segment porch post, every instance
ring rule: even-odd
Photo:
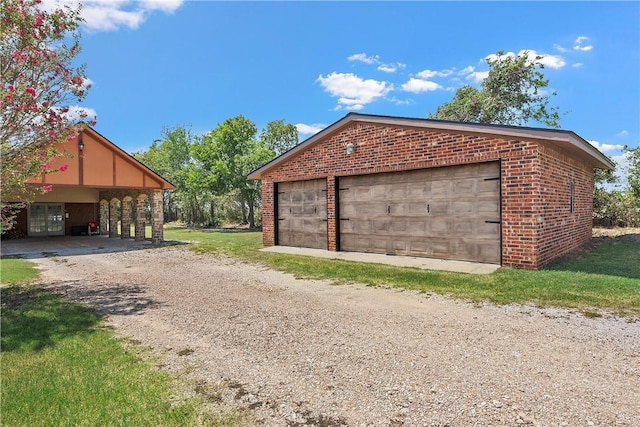
[[[121,231],[121,239],[127,239],[131,238],[131,232],[130,228],[131,222],[131,216],[132,198],[127,196],[123,198],[122,205]]]
[[[99,217],[100,229],[100,235],[104,235],[108,234],[109,212],[109,202],[104,199],[100,201],[100,213]]]
[[[109,209],[109,237],[114,238],[118,237],[118,204],[119,200],[115,198],[110,200]]]
[[[136,199],[136,209],[135,232],[135,241],[141,241],[145,239],[145,205],[146,195],[139,195]]]
[[[152,216],[152,243],[158,243],[163,241],[163,224],[164,220],[163,211],[163,190],[154,190],[152,194],[151,204]]]

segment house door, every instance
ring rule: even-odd
[[[36,203],[29,205],[28,216],[28,221],[29,225],[28,232],[28,236],[57,236],[64,235],[64,209],[63,204],[47,203]]]

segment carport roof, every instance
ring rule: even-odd
[[[479,133],[511,138],[540,140],[547,141],[573,154],[587,159],[595,168],[614,169],[615,165],[610,159],[573,131],[554,129],[460,122],[415,118],[411,118],[353,113],[349,113],[344,117],[268,163],[250,173],[247,177],[252,180],[262,180],[262,175],[271,169],[287,161],[318,143],[325,138],[353,122],[359,122],[419,128],[436,130]]]

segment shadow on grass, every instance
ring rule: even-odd
[[[1,344],[1,352],[7,352],[20,350],[29,351],[39,351],[52,346],[63,337],[79,334],[89,335],[95,326],[100,322],[101,317],[88,307],[77,304],[71,304],[65,301],[59,296],[47,291],[34,287],[13,286],[0,289],[2,304],[1,325],[2,331]]]
[[[544,268],[546,270],[582,272],[587,273],[623,277],[634,279],[640,279],[640,234],[628,234],[614,237],[595,237],[589,242],[570,254],[555,261]]]
[[[158,302],[146,296],[144,288],[138,285],[112,285],[102,288],[94,288],[82,286],[82,283],[74,281],[67,281],[63,282],[56,282],[46,285],[47,289],[70,299],[70,300],[90,305],[99,315],[134,315],[143,314],[146,310],[161,306]]]

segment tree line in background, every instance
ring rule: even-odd
[[[640,227],[640,147],[632,148],[625,146],[624,151],[629,163],[627,177],[628,185],[620,190],[612,186],[620,180],[610,171],[596,170],[593,203],[593,212],[594,226],[613,227]]]
[[[182,127],[164,130],[162,139],[154,142],[148,150],[134,154],[137,158],[176,185],[176,191],[165,193],[165,217],[167,221],[182,221],[191,226],[217,226],[224,223],[245,224],[252,228],[259,224],[261,195],[260,183],[246,180],[247,174],[298,144],[298,135],[296,127],[281,120],[271,121],[258,136],[255,124],[241,115],[227,120],[211,131],[201,136],[194,136],[189,129]],[[542,71],[541,57],[533,57],[527,53],[517,56],[497,52],[488,58],[489,72],[479,89],[466,85],[456,91],[451,101],[437,108],[437,112],[428,115],[433,119],[507,125],[525,125],[533,120],[549,127],[560,128],[558,108],[550,105],[551,94],[547,90],[549,83]],[[634,227],[640,226],[640,148],[624,147],[629,162],[628,185],[625,189],[612,189],[617,180],[611,171],[597,170],[595,176],[593,216],[595,226],[611,226]]]
[[[38,192],[51,191],[51,186],[25,185],[27,178],[44,173],[63,173],[65,169],[52,170],[50,163],[54,157],[69,154],[56,152],[53,144],[76,136],[86,122],[91,126],[95,122],[84,110],[72,111],[71,102],[80,102],[86,95],[90,82],[85,75],[85,65],[73,66],[80,49],[78,28],[81,22],[81,6],[63,5],[46,13],[40,6],[40,0],[0,0],[0,76],[0,142],[1,146],[0,203],[0,231],[11,229],[17,209],[33,200]],[[205,135],[195,135],[185,126],[163,130],[162,138],[134,156],[174,184],[177,190],[164,193],[164,213],[167,221],[181,221],[192,226],[218,226],[225,223],[245,224],[252,228],[259,226],[261,194],[260,183],[246,180],[247,174],[298,144],[298,132],[294,125],[277,120],[271,122],[259,133],[254,123],[242,116],[227,119]],[[456,91],[451,101],[439,107],[428,118],[490,124],[523,125],[534,122],[558,129],[560,116],[557,107],[550,105],[549,81],[543,76],[541,58],[526,52],[517,56],[498,52],[486,59],[490,71],[478,89],[467,84]],[[623,189],[611,189],[616,179],[610,171],[596,171],[594,194],[594,224],[608,226],[640,226],[640,148],[624,148],[629,161],[628,186]]]
[[[298,144],[298,132],[295,126],[280,120],[270,121],[258,135],[255,123],[240,115],[227,119],[212,130],[200,136],[194,135],[189,128],[182,126],[164,130],[161,139],[153,142],[149,149],[133,154],[136,158],[174,184],[177,190],[165,192],[164,203],[165,221],[181,221],[190,226],[219,226],[225,224],[243,224],[253,228],[260,224],[261,188],[259,182],[246,180],[247,174]]]

